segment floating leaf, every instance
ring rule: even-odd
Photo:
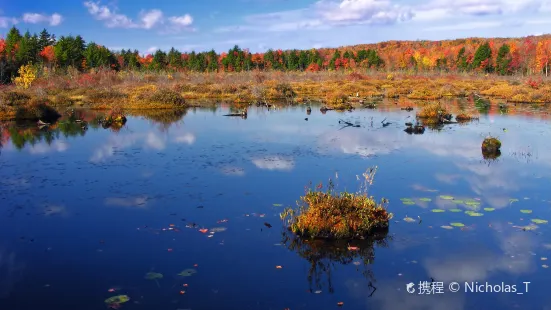
[[[197,273],[197,270],[193,269],[186,269],[182,271],[183,272],[178,273],[178,276],[187,277],[191,276],[196,273]]]
[[[110,304],[121,304],[126,302],[130,300],[129,296],[125,295],[118,295],[106,299],[105,302],[105,303]]]
[[[454,198],[453,196],[445,195],[441,195],[440,198],[446,200],[453,200]]]
[[[445,229],[449,229],[447,230],[452,229],[453,229],[453,227],[448,225],[445,225],[441,226],[441,228]]]
[[[161,273],[149,272],[145,275],[145,279],[149,280],[153,280],[162,279],[163,277],[163,275]]]
[[[456,212],[454,213],[460,212],[464,211],[463,210],[456,208],[448,210],[451,212]]]
[[[513,226],[513,227],[528,231],[534,230],[538,229],[538,226],[532,223],[531,224],[524,226]]]
[[[433,200],[430,198],[419,198],[420,201],[425,202],[430,202]]]
[[[548,259],[547,257],[541,257],[541,260],[544,261]]]
[[[484,214],[473,211],[469,211],[471,210],[465,212],[465,213],[470,216],[484,216],[482,215]]]
[[[462,223],[458,222],[453,222],[455,223],[450,223],[450,226],[457,227],[462,227],[466,226]]]
[[[463,204],[465,202],[462,200],[452,200],[453,203],[459,204]]]
[[[483,210],[488,212],[495,211],[495,208],[484,208]]]
[[[511,204],[515,202],[518,202],[519,200],[514,198],[510,198],[512,199],[509,199],[510,203]]]
[[[405,205],[413,205],[416,203],[413,201],[403,201],[401,202]]]
[[[543,264],[542,266],[543,268],[547,268],[550,266]]]
[[[471,200],[466,200],[465,203],[468,206],[476,206],[480,205],[480,202],[479,201]]]
[[[441,209],[432,209],[431,211],[435,213],[441,213],[446,211],[442,209]]]
[[[522,209],[524,210],[520,210],[521,213],[528,214],[532,213],[532,210]]]
[[[411,223],[412,222],[416,222],[416,220],[410,217],[407,217],[407,216],[403,219],[406,223],[407,222]]]
[[[273,206],[278,207],[280,207],[284,205],[282,204],[273,204]]]
[[[531,220],[533,223],[540,224],[547,224],[548,222],[547,220],[537,219],[533,219]]]

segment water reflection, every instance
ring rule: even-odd
[[[15,285],[22,277],[22,273],[25,268],[25,265],[18,261],[15,252],[7,250],[5,247],[0,250],[0,299],[9,297]]]
[[[348,265],[352,264],[356,266],[356,270],[360,272],[367,281],[367,286],[371,289],[370,296],[376,291],[375,278],[371,266],[375,261],[375,247],[388,247],[393,238],[388,235],[388,230],[381,230],[362,240],[355,240],[351,243],[345,240],[330,241],[319,239],[303,239],[285,230],[282,234],[282,242],[288,249],[297,253],[299,257],[306,260],[310,266],[307,277],[309,285],[310,292],[323,291],[326,287],[328,292],[333,293],[335,292],[332,275],[336,272],[338,265]]]

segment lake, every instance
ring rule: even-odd
[[[109,305],[123,309],[337,309],[550,309],[551,241],[548,221],[551,217],[551,153],[549,113],[540,107],[519,105],[502,112],[494,105],[482,108],[465,101],[451,101],[453,108],[482,112],[480,119],[467,124],[452,124],[417,135],[404,133],[405,123],[415,118],[415,111],[407,112],[391,102],[381,103],[377,109],[357,109],[352,112],[320,112],[318,106],[307,116],[305,105],[270,109],[250,106],[247,118],[222,116],[230,110],[225,104],[215,108],[129,116],[125,127],[105,129],[97,126],[82,130],[81,125],[61,124],[49,129],[3,124],[0,160],[0,309],[106,309]],[[337,190],[356,191],[363,172],[374,165],[379,168],[369,194],[390,200],[388,208],[394,215],[387,234],[381,234],[357,244],[360,250],[347,250],[347,241],[339,245],[297,239],[284,229],[279,215],[286,206],[294,206],[308,185],[334,180]],[[480,143],[490,133],[502,140],[501,157],[483,158]],[[106,299],[125,294],[130,300],[117,304],[106,303]],[[342,120],[360,127],[344,126]]]

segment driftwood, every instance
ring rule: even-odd
[[[406,124],[407,128],[404,131],[409,134],[423,134],[425,130],[425,127],[421,125],[418,125],[412,126],[411,122]]]
[[[401,108],[401,110],[411,111],[414,109],[411,107],[403,107],[405,108]]]
[[[360,126],[361,125],[356,125],[354,124],[343,120],[339,120],[339,124],[345,124],[344,126],[339,129],[342,129],[348,127],[354,127],[359,128]]]

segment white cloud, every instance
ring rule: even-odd
[[[18,23],[18,21],[16,18],[10,17],[0,16],[0,28],[7,28],[11,25],[14,25]]]
[[[170,17],[169,20],[174,25],[186,27],[192,25],[193,21],[193,18],[188,14],[186,14],[182,16],[178,16]]]
[[[112,28],[126,28],[130,29],[134,28],[145,29],[152,29],[160,25],[166,24],[167,22],[171,25],[164,32],[173,32],[190,28],[193,22],[193,18],[188,14],[181,16],[174,16],[165,18],[164,14],[160,9],[142,10],[139,15],[139,21],[135,21],[126,15],[122,14],[116,12],[116,9],[111,9],[105,5],[101,5],[101,2],[86,1],[84,4],[90,14],[96,19],[104,22],[107,27]]]
[[[469,30],[487,28],[493,28],[498,27],[502,25],[502,23],[497,21],[483,21],[479,22],[473,22],[463,23],[448,25],[429,27],[424,28],[425,31],[439,31],[460,30]]]
[[[335,1],[318,1],[315,5],[324,22],[328,22],[342,24],[392,24],[397,22],[410,20],[413,16],[413,12],[409,7],[396,4],[392,4],[391,0],[342,0],[340,3]]]
[[[141,13],[141,20],[143,24],[143,28],[147,29],[151,29],[152,28],[159,23],[162,23],[163,18],[163,14],[162,11],[156,9],[152,9],[154,10],[146,11]]]

